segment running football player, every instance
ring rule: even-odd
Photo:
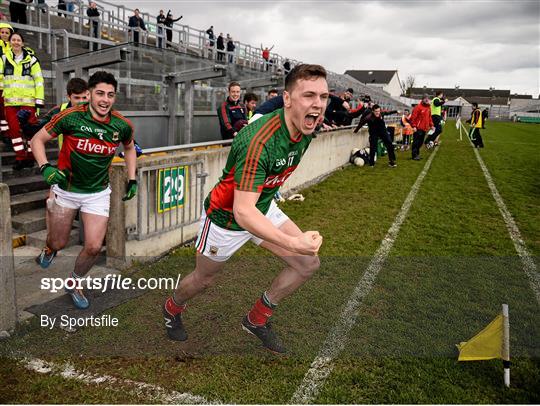
[[[46,182],[53,187],[54,198],[47,200],[49,227],[47,237],[47,246],[54,251],[62,249],[67,243],[75,215],[79,210],[84,230],[84,246],[76,259],[74,269],[70,276],[76,280],[84,276],[96,262],[102,247],[107,228],[110,202],[109,169],[116,150],[121,142],[124,146],[129,183],[124,200],[133,198],[137,192],[136,171],[136,154],[133,139],[133,127],[129,120],[113,109],[117,88],[117,81],[113,75],[104,71],[93,73],[89,80],[90,102],[67,109],[54,116],[32,139],[32,148],[41,172]],[[63,134],[63,144],[56,167],[48,163],[45,151],[45,144],[59,134]],[[89,307],[89,302],[80,288],[65,289],[71,296],[76,307],[83,309]]]
[[[278,208],[273,199],[274,195],[297,167],[311,141],[314,130],[323,119],[329,95],[325,70],[322,66],[302,64],[292,70],[285,79],[284,107],[266,115],[240,131],[234,139],[222,176],[205,200],[196,247],[196,266],[194,271],[183,279],[172,296],[168,298],[163,306],[166,330],[170,339],[180,341],[188,339],[182,320],[182,314],[185,310],[187,301],[199,294],[212,284],[230,257],[249,240],[282,258],[286,265],[241,321],[243,329],[259,338],[264,347],[275,353],[283,353],[287,351],[268,322],[280,301],[293,293],[309,279],[319,267],[318,251],[322,243],[322,236],[316,231],[304,232]]]

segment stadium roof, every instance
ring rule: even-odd
[[[435,92],[439,90],[443,92],[448,98],[452,99],[460,96],[468,100],[480,98],[499,99],[506,99],[505,104],[510,97],[510,90],[484,89],[473,89],[451,88],[416,87],[411,89],[411,98],[421,98],[424,93],[435,95]]]
[[[355,79],[363,83],[370,84],[370,83],[379,84],[388,84],[392,80],[393,76],[397,74],[397,70],[347,70],[344,74],[351,76]]]
[[[514,94],[509,97],[512,99],[533,99],[533,96],[531,95],[518,94]]]

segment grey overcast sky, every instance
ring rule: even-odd
[[[182,23],[205,31],[212,24],[216,33],[229,33],[236,40],[254,45],[275,45],[274,51],[281,55],[306,62],[318,63],[333,71],[341,73],[348,69],[367,69],[371,70],[398,69],[402,81],[410,74],[416,77],[416,86],[440,87],[485,88],[509,89],[514,93],[539,94],[540,82],[540,0],[489,1],[485,0],[439,1],[432,0],[372,1],[286,0],[212,1],[108,0],[157,15],[160,9],[171,10],[175,17],[183,15]]]

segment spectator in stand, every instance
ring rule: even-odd
[[[158,45],[159,48],[163,48],[164,29],[166,17],[165,18],[164,10],[160,10],[160,12],[158,16],[156,21],[157,23]]]
[[[426,137],[425,143],[427,148],[431,148],[436,145],[435,140],[439,137],[442,132],[442,107],[446,101],[442,91],[437,91],[435,96],[431,102],[431,112],[433,124],[435,128],[434,132]]]
[[[266,47],[263,48],[263,45],[261,44],[262,57],[265,62],[265,68],[268,72],[270,64],[270,52],[274,47],[274,45],[273,44],[270,48]]]
[[[227,44],[228,62],[231,63],[235,62],[234,61],[234,57],[235,47],[236,47],[234,43],[233,38],[228,35],[230,34],[227,34],[227,39],[228,37]]]
[[[179,18],[174,19],[171,10],[169,10],[166,17],[165,22],[166,29],[167,45],[168,47],[172,43],[173,31],[172,32],[173,24],[183,18],[183,16],[177,17]]]
[[[478,103],[474,102],[473,101],[472,106],[473,110],[471,114],[471,118],[465,122],[470,123],[471,127],[470,131],[469,136],[475,148],[484,148],[484,145],[482,137],[479,130],[483,127],[483,119],[482,112],[478,106]]]
[[[252,117],[257,106],[258,98],[256,94],[252,93],[246,93],[243,100],[247,113],[247,120],[249,121]]]
[[[141,18],[139,9],[135,9],[134,11],[134,15],[129,18],[128,27],[129,25],[131,32],[132,30],[133,38],[133,42],[137,44],[139,43],[139,33],[142,29],[142,31],[147,31],[145,24],[142,18]]]
[[[218,50],[217,55],[217,60],[223,62],[224,60],[224,54],[223,50],[225,49],[224,39],[223,37],[223,33],[220,33],[217,39],[217,43],[216,45]]]
[[[272,89],[270,89],[267,93],[267,100],[269,100],[273,98],[278,96],[278,90],[274,88]]]
[[[370,111],[363,115],[360,121],[354,131],[354,133],[357,133],[363,125],[368,124],[370,150],[369,159],[369,165],[374,168],[375,162],[375,156],[377,148],[378,139],[381,139],[388,152],[389,160],[389,166],[393,168],[397,166],[394,148],[384,120],[384,116],[397,113],[397,111],[390,111],[382,112],[379,105],[375,104]]]
[[[431,103],[429,95],[425,94],[419,104],[414,108],[409,120],[410,125],[413,129],[412,159],[417,161],[421,160],[420,153],[420,149],[424,142],[425,135],[430,129],[434,129],[431,113]]]
[[[215,35],[213,29],[215,27],[211,26],[210,27],[210,28],[206,30],[207,35],[208,33],[209,41],[209,47],[212,48],[214,47],[215,41]]]
[[[407,109],[405,109],[403,114],[400,120],[400,123],[402,127],[402,151],[405,151],[410,149],[410,143],[411,135],[413,134],[413,130],[409,122],[410,116],[410,111]]]
[[[245,125],[247,124],[245,107],[240,101],[241,88],[239,83],[234,81],[229,83],[228,88],[228,92],[229,94],[227,98],[220,106],[217,112],[220,125],[221,135],[224,140],[234,138],[239,130]]]
[[[339,96],[332,94],[329,95],[329,99],[330,101],[327,107],[325,112],[325,116],[330,125],[342,126],[345,125],[351,125],[352,119],[348,113],[351,109],[350,105],[349,103],[351,99],[354,92],[352,88],[349,88]]]
[[[89,17],[90,31],[90,35],[95,38],[99,38],[99,21],[100,13],[95,2],[91,1],[87,10],[87,16]],[[93,43],[91,49],[95,52],[98,48],[98,43]]]
[[[58,0],[58,3],[57,7],[59,11],[57,16],[66,17],[66,14],[61,12],[60,10],[65,11],[67,11],[67,9],[66,5],[65,0]]]
[[[9,133],[16,156],[16,163],[12,169],[17,170],[34,166],[34,158],[29,144],[23,140],[17,114],[21,110],[28,110],[35,121],[36,109],[44,107],[44,83],[40,63],[33,53],[29,53],[24,47],[24,39],[20,33],[13,33],[10,37],[11,50],[0,57],[0,83],[3,83],[4,91],[4,109],[9,128]]]
[[[284,72],[285,76],[286,75],[290,72],[291,68],[291,65],[289,60],[287,58],[283,64]]]
[[[9,9],[11,20],[11,22],[23,24],[27,24],[27,17],[26,12],[27,8],[27,4],[31,4],[34,0],[20,0],[22,3],[16,3],[10,0]]]

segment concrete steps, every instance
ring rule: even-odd
[[[27,211],[12,217],[12,229],[18,233],[25,235],[37,232],[46,228],[46,221],[45,210],[43,208]]]
[[[11,212],[12,216],[15,216],[25,212],[37,209],[44,209],[48,192],[45,190],[39,190],[37,191],[31,192],[23,194],[15,195],[11,197]]]
[[[47,231],[48,230],[44,229],[39,231],[31,233],[26,235],[26,246],[34,247],[38,248],[42,248],[46,245]],[[79,229],[72,229],[70,233],[69,239],[66,248],[79,244]]]
[[[6,180],[4,183],[8,185],[10,191],[10,195],[13,196],[32,192],[36,191],[47,190],[49,189],[49,185],[44,181],[42,175],[38,174],[25,177],[17,177]]]

